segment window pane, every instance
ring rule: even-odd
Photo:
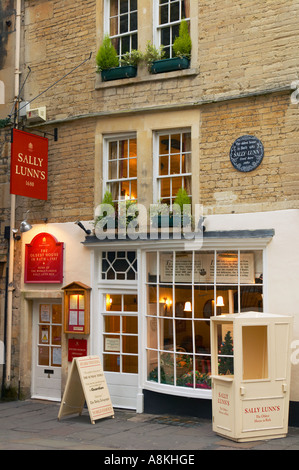
[[[123,356],[122,358],[123,362],[122,367],[122,372],[127,373],[138,373],[138,357],[136,356]]]
[[[209,322],[203,321],[196,321],[194,322],[195,344],[195,352],[199,354],[209,354],[210,352],[210,326]]]
[[[61,345],[61,326],[52,326],[52,344],[55,345]]]
[[[180,351],[192,353],[193,351],[193,343],[192,322],[190,321],[182,319],[178,320],[175,320],[176,338],[176,351]]]
[[[160,24],[164,24],[168,23],[168,5],[164,5],[160,6]]]
[[[225,286],[217,285],[216,294],[216,315],[231,313],[238,313],[238,289],[235,285],[229,286]]]
[[[172,316],[173,308],[173,293],[172,286],[160,286],[159,291],[159,304],[160,306],[159,311],[160,316]]]
[[[171,2],[170,9],[170,20],[171,22],[178,21],[180,18],[180,8],[179,1],[175,2]]]
[[[148,352],[147,350],[147,366],[148,376],[148,380],[156,382],[158,382],[158,352],[149,350]]]
[[[133,354],[137,354],[138,352],[138,337],[136,336],[123,336],[122,341],[122,349],[124,353]]]
[[[160,195],[162,199],[168,199],[170,196],[170,178],[163,178],[162,180],[161,178],[160,185],[161,189],[160,191]]]
[[[243,312],[251,311],[262,312],[263,310],[263,291],[262,286],[253,285],[255,286],[240,286],[240,292],[241,302],[240,311]]]
[[[113,316],[109,315],[104,317],[104,331],[108,333],[119,333],[120,331],[120,317],[118,316]]]
[[[117,35],[118,33],[118,18],[116,17],[112,17],[110,20],[110,35],[113,36]]]
[[[130,30],[133,31],[137,30],[137,12],[133,13],[131,13],[130,18]]]
[[[165,350],[173,350],[174,345],[173,340],[173,320],[171,319],[161,319],[159,320],[160,342],[160,349]]]
[[[120,13],[124,13],[128,12],[128,0],[120,0]]]
[[[193,360],[191,355],[183,354],[176,354],[176,384],[179,386],[188,386],[187,383],[188,381],[189,384],[189,380],[186,381],[186,377],[189,379],[191,373],[193,372]]]
[[[119,372],[120,372],[120,356],[118,355],[103,354],[103,367],[104,371]]]
[[[122,321],[122,329],[123,333],[127,333],[138,334],[138,321],[137,316],[123,316]]]
[[[56,304],[58,305],[52,305],[52,323],[59,324],[63,323],[62,322],[62,305]]]
[[[44,366],[48,366],[49,364],[49,347],[45,346],[39,346],[38,349],[38,365]]]
[[[135,158],[130,158],[129,161],[129,175],[127,175],[131,178],[137,177],[137,159]]]
[[[222,324],[217,325],[218,341],[218,375],[233,375],[234,373],[233,345],[233,326],[231,322],[227,322]]]
[[[162,383],[174,385],[174,353],[161,353],[160,358],[160,363],[161,383]]]
[[[137,301],[137,295],[133,294],[135,295],[124,295],[124,311],[137,312],[138,308]]]
[[[224,251],[222,252],[217,252],[216,263],[217,267],[216,274],[216,283],[238,283],[238,252],[230,251]]]
[[[180,162],[181,160],[180,155],[172,155],[170,161],[170,174],[179,174],[181,173]]]
[[[203,318],[208,320],[214,313],[214,286],[194,286],[194,318]]]
[[[168,175],[169,173],[168,167],[168,163],[169,157],[167,156],[169,155],[160,157],[159,170],[159,175]]]
[[[111,294],[110,297],[110,305],[111,303],[110,310],[113,311],[121,311],[122,307],[122,302],[121,295],[113,294]]]

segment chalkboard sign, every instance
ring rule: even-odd
[[[75,414],[81,414],[86,401],[92,425],[96,420],[110,416],[114,418],[114,412],[103,370],[98,356],[86,356],[84,357],[74,358],[73,361],[58,415],[59,420],[64,416]]]
[[[233,144],[230,150],[230,159],[232,164],[238,171],[245,172],[249,172],[255,169],[259,166],[262,161],[264,154],[264,150],[263,145],[260,140],[253,136],[247,135],[238,138]]]

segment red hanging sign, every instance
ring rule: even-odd
[[[10,192],[12,194],[23,196],[43,200],[47,200],[48,159],[48,139],[27,132],[21,131],[17,129],[13,129],[13,140],[11,148]]]
[[[58,242],[50,233],[40,233],[32,239],[31,243],[25,245],[25,276],[24,283],[63,283],[63,242]]]

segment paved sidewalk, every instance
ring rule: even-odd
[[[137,451],[141,450],[154,451],[169,451],[173,454],[188,451],[196,455],[196,450],[299,450],[299,428],[290,428],[287,437],[283,439],[275,439],[245,443],[237,443],[220,437],[212,431],[211,421],[202,419],[164,415],[137,414],[133,411],[115,409],[115,418],[105,418],[92,425],[86,408],[81,416],[76,415],[64,418],[59,422],[57,418],[60,404],[51,402],[32,400],[25,401],[0,402],[0,450],[103,450],[102,454],[108,459],[112,456],[121,455],[120,451]]]

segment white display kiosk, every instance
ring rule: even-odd
[[[288,430],[288,423],[290,380],[290,347],[292,328],[292,317],[253,312],[248,312],[240,314],[228,314],[211,318],[212,383],[213,430],[218,434],[235,441],[241,442],[285,437]]]

